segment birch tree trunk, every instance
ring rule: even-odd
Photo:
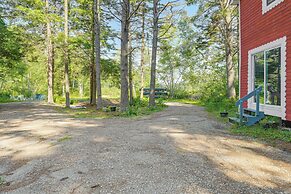
[[[143,97],[144,89],[144,63],[145,47],[145,1],[142,5],[142,25],[141,42],[142,40],[141,49],[141,59],[140,63],[141,71],[140,83],[141,83],[140,95],[140,99],[143,99],[144,95]]]
[[[96,71],[95,54],[95,34],[94,13],[95,15],[94,9],[95,5],[93,2],[92,9],[92,16],[93,14],[92,21],[92,27],[91,42],[92,46],[91,57],[90,76],[90,104],[92,105],[96,105]]]
[[[94,19],[95,45],[95,57],[96,75],[96,81],[97,99],[97,104],[96,109],[102,109],[102,103],[101,84],[101,56],[100,52],[101,48],[100,43],[100,4],[99,0],[94,0]]]
[[[121,31],[121,59],[120,68],[121,88],[121,92],[120,109],[122,112],[127,110],[128,108],[129,103],[128,98],[128,49],[129,29],[129,18],[130,4],[129,0],[123,0],[122,3],[122,12]]]
[[[150,107],[154,107],[155,105],[155,90],[156,72],[157,54],[158,35],[158,21],[159,17],[158,10],[158,6],[159,0],[153,0],[153,31],[152,50],[152,54],[151,67],[151,71],[150,88],[149,105]]]
[[[53,95],[54,91],[54,61],[53,50],[53,46],[51,38],[51,26],[49,16],[49,0],[46,0],[46,5],[47,23],[47,66],[48,64],[47,68],[48,90],[48,103],[54,103]]]
[[[84,95],[84,84],[82,80],[80,83],[79,81],[79,96],[82,98]]]
[[[225,23],[225,43],[226,59],[227,87],[227,92],[228,98],[234,98],[236,97],[235,84],[235,77],[236,75],[235,70],[235,66],[233,62],[233,41],[232,22],[232,13],[230,8],[228,7],[226,8]]]
[[[172,99],[174,96],[174,68],[172,62],[170,65],[171,70],[170,68],[170,84],[171,92],[170,90],[171,94],[170,93]]]
[[[66,107],[70,107],[70,96],[69,79],[69,62],[68,45],[68,0],[64,0],[64,15],[65,19],[64,26],[65,37],[64,42],[65,42],[64,49],[64,58],[65,72],[64,70],[65,76],[65,84],[66,94],[65,92],[66,100]]]
[[[62,83],[62,97],[66,98],[65,97],[65,85],[66,84]]]

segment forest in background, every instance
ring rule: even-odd
[[[143,98],[142,92],[143,88],[151,88],[149,106],[155,106],[154,88],[167,88],[172,98],[193,98],[210,103],[222,103],[236,98],[238,90],[238,12],[237,7],[230,5],[230,0],[204,0],[172,1],[156,0],[150,1],[130,0],[9,0],[0,2],[0,93],[1,99],[22,95],[26,98],[30,98],[38,94],[45,94],[50,102],[65,103],[69,107],[72,98],[88,98],[91,104],[97,104],[97,108],[102,108],[102,98],[120,98],[120,105],[123,112],[133,103],[134,99]],[[189,16],[185,8],[194,5],[198,11],[193,15]]]

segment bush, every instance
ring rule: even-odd
[[[177,99],[186,99],[190,97],[189,91],[188,93],[187,91],[180,89],[175,89],[174,92],[174,98]]]
[[[76,104],[80,101],[77,99],[70,99],[70,103],[71,105]]]
[[[0,93],[0,103],[10,102],[14,101],[10,98],[10,94],[8,93]]]
[[[160,98],[156,100],[156,107],[149,107],[148,104],[148,99],[141,99],[137,98],[133,100],[133,105],[129,107],[129,109],[123,114],[126,116],[132,116],[147,115],[153,112],[156,112],[161,110],[166,106],[163,103],[163,99]]]
[[[55,103],[60,104],[65,104],[66,100],[65,97],[59,96],[58,96],[54,98]],[[72,98],[71,97],[70,102],[71,105],[75,104],[79,102],[79,99]]]
[[[56,96],[54,99],[55,103],[60,104],[64,104],[65,102],[65,98],[61,96]]]
[[[0,98],[3,99],[10,99],[10,94],[8,93],[0,93]]]
[[[133,105],[132,106],[144,107],[148,106],[148,100],[144,98],[145,99],[135,98],[133,101]]]

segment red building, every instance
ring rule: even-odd
[[[265,114],[280,117],[286,121],[291,121],[291,0],[232,0],[232,3],[239,6],[240,14],[240,97],[242,97],[253,91],[257,87],[262,86],[263,89],[260,95],[260,110],[264,112]],[[255,98],[250,98],[247,103],[247,107],[254,109],[255,107]]]

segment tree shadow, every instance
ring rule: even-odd
[[[5,142],[0,149],[1,175],[11,184],[0,186],[0,191],[27,191],[32,188],[35,193],[46,191],[62,193],[68,193],[74,191],[84,193],[113,192],[117,193],[123,191],[134,193],[141,191],[145,193],[154,193],[158,191],[163,193],[273,193],[288,192],[290,181],[290,155],[277,149],[268,147],[261,143],[254,142],[228,134],[219,123],[207,118],[207,113],[200,107],[178,105],[173,104],[163,112],[156,113],[145,118],[133,119],[124,118],[118,119],[76,119],[68,118],[63,114],[60,118],[55,111],[46,106],[33,105],[29,111],[29,105],[11,112],[15,113],[24,111],[24,114],[17,118],[20,123],[10,128],[0,126],[0,143]],[[42,128],[48,128],[48,133],[41,133]],[[35,150],[27,155],[24,150]],[[58,141],[63,137],[71,137],[62,141]]]
[[[231,180],[251,186],[260,189],[268,188],[266,190],[271,189],[281,189],[283,190],[290,189],[291,179],[291,167],[290,163],[291,159],[288,152],[284,152],[278,149],[267,146],[261,143],[255,142],[241,138],[238,138],[227,133],[223,130],[217,129],[217,122],[208,120],[202,121],[206,114],[200,114],[191,109],[187,111],[184,110],[182,116],[175,114],[171,115],[176,117],[176,124],[172,123],[170,126],[164,123],[148,126],[151,128],[159,135],[163,137],[168,137],[172,140],[172,144],[176,146],[179,151],[195,155],[197,154],[205,156],[224,176]],[[194,122],[192,125],[185,125],[184,119],[191,117]],[[179,107],[172,107],[173,111]],[[194,121],[200,121],[199,125]]]

